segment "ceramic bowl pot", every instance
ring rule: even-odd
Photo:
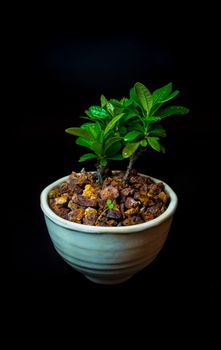
[[[85,275],[86,278],[96,283],[107,284],[115,284],[120,283],[128,279],[136,273],[144,268],[152,262],[158,254],[165,243],[177,205],[177,197],[174,191],[164,182],[165,190],[169,195],[170,201],[166,211],[162,213],[159,217],[147,222],[135,225],[116,227],[99,227],[80,224],[69,221],[62,218],[55,214],[50,208],[48,202],[48,193],[53,188],[66,180],[68,175],[52,183],[43,190],[40,197],[41,207],[44,214],[45,220],[50,237],[56,250],[65,261],[75,269]],[[161,181],[151,177],[156,182]]]

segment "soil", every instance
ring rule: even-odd
[[[96,174],[87,172],[83,169],[80,173],[72,172],[66,181],[61,184],[50,191],[48,197],[50,208],[59,216],[67,220],[81,224],[97,226],[123,226],[139,224],[154,219],[163,213],[166,209],[169,203],[169,195],[165,192],[163,182],[155,183],[151,178],[142,176],[137,174],[136,170],[133,169],[126,183],[123,180],[124,176],[124,172],[119,172],[114,174],[110,173],[105,179],[102,185],[97,182]]]

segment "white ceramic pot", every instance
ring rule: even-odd
[[[162,247],[167,237],[177,205],[177,197],[174,191],[165,183],[165,191],[170,195],[170,202],[168,207],[165,212],[158,217],[150,221],[140,224],[128,226],[116,227],[99,227],[80,224],[68,221],[55,214],[50,208],[48,204],[48,194],[50,190],[59,184],[65,181],[69,176],[66,176],[54,182],[45,188],[41,194],[41,208],[43,212],[50,237],[56,250],[67,263],[80,272],[84,274],[86,278],[96,283],[109,284],[115,284],[120,283],[128,279],[133,275],[151,263],[158,254]],[[159,182],[160,180],[152,178],[155,182]]]

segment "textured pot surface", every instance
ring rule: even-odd
[[[158,217],[150,221],[140,224],[128,226],[114,227],[101,227],[78,224],[64,219],[55,214],[50,208],[48,204],[48,194],[51,189],[66,180],[67,176],[56,181],[45,188],[41,194],[41,208],[44,214],[45,219],[49,234],[56,250],[67,263],[80,272],[93,282],[107,284],[114,284],[123,282],[152,262],[161,249],[167,237],[177,205],[177,197],[173,190],[164,182],[165,190],[170,195],[170,202],[168,207],[165,212]],[[156,182],[161,181],[151,177]]]

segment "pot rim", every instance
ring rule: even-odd
[[[168,194],[170,198],[170,202],[166,210],[159,216],[149,221],[140,224],[124,226],[118,226],[112,227],[87,225],[75,223],[62,218],[53,212],[48,203],[48,194],[51,189],[68,179],[69,175],[63,177],[55,181],[44,188],[40,195],[40,205],[43,212],[49,219],[58,225],[74,231],[80,231],[84,233],[115,233],[117,234],[139,232],[153,227],[158,226],[167,220],[172,217],[177,207],[178,199],[176,194],[168,184],[163,181],[148,175],[140,173],[137,174],[145,177],[149,177],[156,182],[161,182],[165,185],[165,190]]]

